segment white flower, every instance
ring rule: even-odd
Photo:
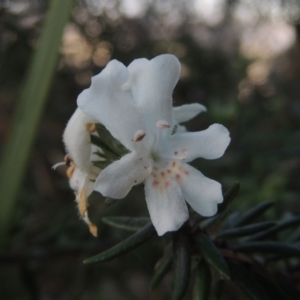
[[[94,189],[94,182],[101,170],[93,165],[93,161],[99,160],[99,156],[94,153],[100,149],[91,144],[91,133],[95,134],[95,120],[94,120],[87,116],[79,109],[77,109],[69,121],[63,135],[63,139],[66,149],[67,154],[66,159],[66,164],[70,166],[67,170],[67,175],[69,178],[70,187],[75,191],[76,201],[78,204],[78,209],[81,217],[88,225],[91,232],[94,236],[97,236],[97,227],[90,220],[88,216],[88,203],[87,199]]]
[[[204,216],[213,216],[217,211],[217,204],[223,201],[221,185],[217,182],[208,178],[187,163],[198,157],[209,159],[215,159],[222,156],[230,141],[229,132],[225,127],[219,124],[214,124],[204,131],[172,134],[173,129],[176,124],[172,104],[172,92],[179,78],[181,66],[177,58],[168,54],[159,56],[149,61],[145,59],[139,59],[132,62],[127,68],[121,63],[115,60],[111,61],[101,73],[93,77],[91,87],[80,94],[78,98],[78,106],[86,115],[102,123],[130,152],[104,169],[97,178],[94,189],[103,195],[117,199],[125,197],[134,185],[144,182],[145,188],[146,200],[152,222],[159,235],[179,229],[188,218],[188,211],[185,199],[195,211]]]

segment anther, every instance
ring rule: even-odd
[[[142,141],[146,134],[143,130],[137,130],[135,134],[134,135],[133,141],[136,142]]]
[[[91,133],[95,132],[96,130],[96,125],[93,123],[87,123],[86,126],[87,131]]]
[[[170,127],[169,123],[163,120],[161,120],[156,123],[156,127],[163,129],[165,128],[169,128]]]

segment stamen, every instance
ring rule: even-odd
[[[143,130],[137,130],[135,134],[134,135],[133,141],[135,142],[139,142],[142,141],[146,134]]]
[[[163,129],[165,128],[169,128],[170,126],[168,122],[163,120],[161,120],[156,123],[156,127]]]
[[[52,166],[53,171],[54,170],[58,167],[64,165],[66,165],[66,162],[60,162]]]
[[[64,160],[66,165],[69,166],[70,166],[71,162],[73,161],[70,155],[68,153],[66,156],[65,154]]]
[[[96,130],[96,125],[93,123],[87,123],[86,126],[87,131],[91,133],[95,132]]]
[[[69,179],[72,177],[75,170],[75,166],[74,165],[70,165],[72,166],[68,167],[67,171],[66,169],[66,174]]]

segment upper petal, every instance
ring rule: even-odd
[[[188,211],[186,203],[183,199],[179,185],[176,181],[170,181],[167,188],[158,188],[154,186],[150,177],[147,177],[145,184],[145,188],[146,200],[150,216],[153,224],[159,236],[160,236],[169,231],[175,231],[179,229],[182,225],[188,218]]]
[[[63,135],[63,140],[65,144],[67,153],[69,153],[75,164],[82,172],[85,172],[88,167],[90,163],[91,149],[91,142],[90,133],[87,129],[87,124],[91,122],[95,122],[93,119],[85,115],[80,109],[76,109],[76,110],[70,119],[67,125]]]
[[[181,66],[179,60],[174,56],[169,54],[165,54],[156,57],[150,61],[146,59],[138,59],[133,61],[128,67],[130,74],[130,80],[129,82],[131,87],[134,100],[143,113],[143,118],[148,128],[150,127],[155,128],[156,122],[162,120],[166,121],[172,126],[174,121],[173,119],[172,98],[173,90],[180,76]]]
[[[183,177],[179,182],[184,199],[188,202],[195,211],[201,215],[206,217],[213,216],[217,211],[218,207],[218,203],[222,203],[223,197],[221,188],[221,184],[204,176],[202,173],[187,164],[184,164],[184,167],[187,171],[188,175]]]
[[[104,196],[109,197],[116,199],[120,199],[125,197],[134,185],[138,184],[142,182],[148,174],[147,168],[148,168],[147,162],[145,159],[138,156],[134,153],[129,153],[124,156],[119,160],[114,162],[103,170],[102,171],[96,180],[94,189],[99,192]]]
[[[221,157],[224,153],[230,142],[229,132],[226,127],[220,124],[213,124],[208,129],[199,132],[195,132],[177,133],[171,136],[170,139],[173,149],[178,152],[183,151],[187,152],[188,158],[184,161],[191,161],[196,158],[201,157],[207,159],[215,159]]]
[[[190,104],[187,104],[176,107],[173,108],[174,112],[175,120],[177,123],[180,123],[188,121],[198,115],[199,113],[208,111],[207,110],[206,107],[198,103],[194,103]]]
[[[104,125],[116,139],[117,139],[126,147],[131,150],[134,148],[132,140],[135,132],[140,129],[143,129],[139,111],[134,102],[130,91],[125,91],[122,87],[123,84],[128,81],[129,77],[128,71],[124,65],[116,60],[112,60],[107,65],[105,69],[99,74],[93,77],[91,86],[80,94],[77,101],[78,105],[85,114],[94,118]]]

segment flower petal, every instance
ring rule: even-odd
[[[109,197],[116,199],[120,199],[125,197],[134,185],[141,183],[149,173],[148,174],[147,168],[148,166],[146,161],[135,153],[129,153],[124,156],[119,160],[114,162],[103,170],[102,171],[96,180],[94,189],[99,192],[104,196]]]
[[[156,57],[150,61],[143,59],[134,60],[128,67],[130,74],[130,83],[134,100],[144,115],[143,118],[146,123],[147,128],[155,129],[155,125],[158,121],[163,120],[167,122],[171,125],[173,125],[174,121],[172,105],[172,96],[173,90],[180,76],[181,66],[179,60],[174,56],[169,54],[165,54]]]
[[[87,129],[86,125],[91,122],[94,122],[94,120],[83,113],[80,109],[76,109],[76,110],[70,119],[67,125],[63,135],[63,140],[65,144],[66,148],[66,152],[69,153],[75,164],[82,172],[86,171],[90,163],[91,149],[91,142],[90,133]]]
[[[154,226],[159,236],[160,236],[169,231],[175,231],[179,229],[182,225],[188,218],[188,211],[187,206],[182,196],[179,185],[176,181],[170,181],[170,185],[165,189],[153,187],[152,179],[148,177],[145,183],[145,191],[147,204],[151,219]]]
[[[198,115],[199,113],[208,111],[207,110],[206,107],[198,103],[194,103],[190,104],[186,104],[178,107],[173,107],[175,119],[177,123],[180,123],[188,121]]]
[[[105,126],[115,138],[119,140],[124,146],[131,150],[134,149],[132,140],[135,132],[140,129],[143,130],[140,114],[132,98],[130,91],[126,91],[120,87],[129,80],[129,72],[124,65],[116,60],[112,60],[107,65],[105,69],[99,74],[93,77],[91,86],[80,94],[77,101],[78,105],[85,114],[97,120]]]
[[[183,177],[180,182],[179,182],[184,199],[188,202],[195,211],[201,215],[207,217],[212,216],[216,213],[218,208],[217,204],[223,202],[223,197],[221,188],[221,184],[204,176],[202,173],[187,164],[184,164],[184,169],[188,171],[188,175]]]
[[[207,129],[203,131],[197,132],[177,133],[171,136],[170,138],[174,151],[184,151],[188,153],[188,158],[184,161],[191,161],[196,158],[201,157],[207,159],[215,159],[221,157],[224,153],[230,142],[229,131],[223,125],[219,124],[213,124]]]

